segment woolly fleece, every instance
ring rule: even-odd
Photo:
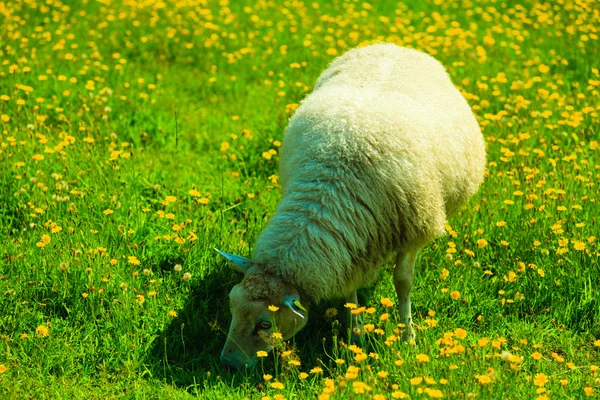
[[[466,202],[477,190],[483,179],[485,164],[485,149],[482,134],[468,104],[454,86],[442,65],[428,54],[390,44],[378,44],[351,50],[335,60],[320,76],[312,93],[302,101],[286,130],[281,151],[280,174],[283,193],[275,214],[257,240],[254,253],[259,269],[297,287],[305,302],[352,295],[357,288],[367,285],[375,278],[380,264],[390,254],[417,250],[443,232],[447,216]]]

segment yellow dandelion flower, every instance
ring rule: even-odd
[[[367,357],[367,354],[363,353],[358,353],[360,354],[355,355],[354,359],[356,360],[354,361],[360,362],[364,361]]]
[[[461,293],[457,291],[453,291],[450,293],[450,297],[454,300],[458,300],[460,298],[461,294]]]
[[[488,339],[485,337],[478,339],[478,343],[479,347],[484,347],[489,343],[489,339]]]
[[[41,325],[36,328],[36,334],[40,337],[45,337],[49,335],[49,329],[48,327],[44,325]]]
[[[482,248],[488,245],[488,244],[487,240],[482,238],[477,241],[477,244],[478,248]]]
[[[423,380],[423,377],[414,377],[416,378],[411,378],[410,381],[411,385],[412,385],[416,386],[421,384]]]
[[[443,393],[441,390],[437,389],[432,389],[428,388],[424,391],[432,398],[441,398],[443,397]]]
[[[475,377],[480,384],[483,385],[492,383],[492,381],[493,381],[491,377],[487,375],[476,375]]]
[[[36,161],[40,161],[44,159],[44,155],[38,154],[32,156],[32,159]]]
[[[310,371],[310,373],[315,374],[321,374],[323,372],[322,368],[317,366],[317,367],[312,368]]]
[[[263,377],[264,380],[267,381],[271,380],[272,379],[272,375],[268,374],[264,374]]]
[[[178,316],[178,314],[175,310],[171,310],[168,312],[168,316],[169,314],[171,317],[175,317],[174,318]]]
[[[284,384],[280,382],[272,382],[270,386],[275,389],[284,389]]]
[[[301,372],[299,375],[299,379],[303,380],[307,378],[309,375],[305,372]]]
[[[129,256],[128,258],[128,262],[131,264],[136,265],[140,265],[141,263],[137,258],[136,256]]]
[[[416,356],[416,360],[421,363],[426,363],[430,361],[429,357],[427,355],[423,354],[419,354]]]
[[[391,396],[396,399],[402,399],[409,398],[408,394],[405,393],[401,391],[395,390],[397,391],[392,392]]]
[[[467,336],[467,331],[461,328],[457,328],[454,332],[455,336],[459,338],[460,339],[465,339]]]
[[[591,387],[585,387],[584,390],[585,395],[588,396],[592,396],[592,395],[594,391],[595,390]]]
[[[542,64],[538,66],[538,69],[540,73],[547,73],[550,69],[550,67],[544,64]]]
[[[542,387],[548,382],[548,377],[543,373],[540,373],[536,374],[533,382],[535,386]]]
[[[542,354],[536,351],[537,352],[532,353],[531,356],[534,360],[540,360],[542,358]]]
[[[538,269],[537,272],[541,277],[544,277],[545,275],[545,271],[542,269]]]
[[[268,353],[265,351],[261,350],[256,352],[257,357],[267,357]]]
[[[207,198],[202,198],[198,200],[198,204],[199,203],[203,205],[207,205],[209,203],[209,199]]]
[[[111,209],[107,209],[103,211],[103,214],[106,215],[110,215],[114,213],[115,212]]]
[[[274,312],[278,311],[279,309],[280,308],[274,305],[269,305],[268,307],[269,311]]]
[[[377,375],[382,379],[388,378],[386,377],[390,374],[388,372],[384,371],[379,371]]]
[[[594,344],[595,347],[600,347],[600,339],[599,339],[595,341]]]
[[[388,298],[382,298],[381,300],[381,304],[385,307],[389,308],[394,306],[394,302],[393,302]]]

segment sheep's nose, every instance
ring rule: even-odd
[[[237,360],[233,358],[229,358],[226,356],[224,351],[223,351],[220,356],[220,365],[222,368],[231,369],[238,369],[243,366],[243,363],[241,363]]]

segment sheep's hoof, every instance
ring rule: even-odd
[[[415,338],[416,336],[415,331],[412,325],[412,324],[407,327],[406,326],[402,334],[402,342],[405,342],[412,345],[415,345]]]

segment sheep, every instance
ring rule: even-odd
[[[478,189],[483,180],[486,157],[484,142],[479,126],[468,104],[452,83],[443,66],[431,56],[416,50],[383,43],[351,50],[334,60],[318,79],[313,92],[305,98],[290,121],[283,138],[280,162],[282,197],[274,215],[256,240],[253,260],[216,250],[246,275],[229,293],[232,318],[230,328],[220,359],[221,365],[235,368],[250,367],[257,361],[257,350],[272,350],[267,339],[276,327],[286,341],[306,325],[309,304],[344,296],[348,301],[356,303],[356,290],[372,282],[386,257],[395,255],[394,283],[397,294],[400,322],[405,325],[403,340],[414,341],[415,334],[412,324],[410,295],[415,261],[419,250],[434,238],[444,234],[447,216],[464,204]]]

